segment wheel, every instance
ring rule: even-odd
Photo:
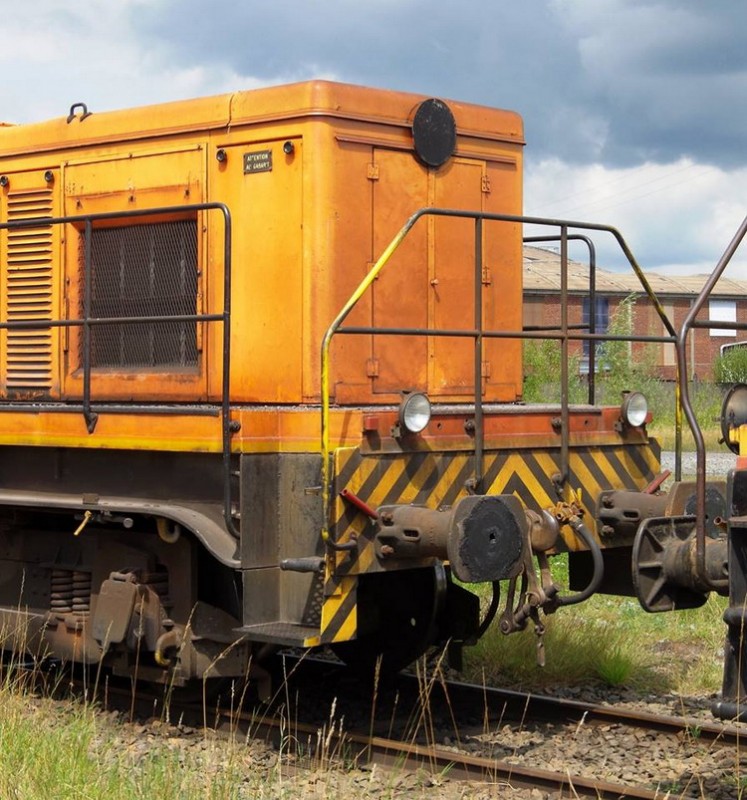
[[[442,564],[435,567],[367,574],[360,577],[358,589],[358,636],[355,640],[334,645],[332,650],[345,664],[363,677],[373,676],[378,662],[380,674],[394,674],[420,657],[438,638],[440,613],[443,609],[448,583],[446,572]]]

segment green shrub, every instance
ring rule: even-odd
[[[747,346],[745,347],[737,347],[729,349],[723,354],[718,356],[714,363],[714,376],[717,383],[725,384],[742,383],[747,383]]]
[[[623,391],[639,391],[646,395],[654,421],[648,429],[662,442],[664,449],[674,449],[675,405],[675,382],[662,380],[657,376],[655,343],[637,348],[633,359],[629,340],[603,341],[598,347],[596,383],[596,404],[601,405],[620,405]],[[560,376],[562,357],[560,342],[556,340],[526,340],[524,346],[524,399],[527,403],[560,402]],[[692,380],[689,385],[689,396],[697,420],[705,435],[707,447],[719,450],[720,430],[718,423],[723,393],[715,382]],[[716,381],[726,383],[741,381],[747,383],[747,347],[731,349],[715,363]],[[636,295],[630,295],[620,303],[610,319],[608,333],[629,337],[634,329]],[[569,399],[571,403],[586,403],[588,396],[586,377],[580,374],[580,355],[571,355],[569,359]],[[693,438],[683,415],[683,448],[693,450]],[[722,365],[730,365],[730,373],[718,372]]]
[[[524,344],[524,376],[523,399],[531,403],[560,401],[560,381],[562,354],[560,342],[556,340],[527,340]],[[569,382],[569,398],[571,403],[584,403],[587,397],[585,383],[580,374],[580,356],[572,355],[568,358]]]
[[[623,340],[608,340],[602,342],[598,350],[598,373],[599,401],[605,404],[614,404],[620,402],[623,391],[643,391],[649,398],[656,393],[656,388],[660,382],[656,376],[656,357],[655,346],[647,345],[642,348],[637,347],[634,359],[631,354],[631,342]],[[610,318],[607,332],[614,335],[633,336],[637,296],[632,294],[621,301]]]

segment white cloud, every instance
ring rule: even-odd
[[[224,92],[265,85],[267,81],[240,74],[227,64],[200,64],[178,67],[168,62],[168,48],[157,49],[150,41],[147,46],[131,25],[132,15],[138,7],[152,4],[153,0],[92,0],[78,6],[56,0],[39,0],[33,4],[33,21],[28,14],[14,12],[5,17],[3,23],[4,46],[0,50],[0,69],[3,75],[3,85],[0,91],[0,119],[14,122],[28,122],[66,114],[72,102],[86,102],[91,111],[100,111]]]
[[[313,14],[292,0],[278,0],[269,12],[255,0],[217,0],[207,12],[193,0],[59,0],[0,0],[4,41],[0,53],[0,120],[25,122],[66,115],[73,102],[85,101],[93,112],[232,91],[316,77],[401,88],[513,109],[525,114],[528,139],[526,189],[527,213],[611,223],[622,231],[644,267],[685,271],[711,269],[747,210],[747,169],[743,139],[746,134],[747,58],[739,35],[747,9],[729,0],[713,0],[706,6],[693,0],[542,0],[534,6],[478,0],[469,13],[457,17],[422,0],[387,0],[385,9],[348,0],[323,0]],[[246,29],[254,18],[270,19],[265,36],[246,37]],[[611,267],[621,263],[608,245],[600,245],[600,263]]]
[[[582,167],[554,159],[527,166],[525,195],[527,214],[610,225],[620,230],[642,268],[682,274],[711,271],[747,213],[747,168],[728,172],[713,166],[701,164],[685,159],[666,165],[647,163],[631,169],[611,169],[599,164]],[[595,235],[598,246],[598,263],[603,267],[622,268],[626,261],[611,238]],[[747,280],[747,243],[737,253],[727,275]]]

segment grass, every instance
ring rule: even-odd
[[[334,756],[343,754],[331,734],[344,723],[331,709],[327,724],[320,729],[309,774],[287,775],[285,756],[300,744],[288,736],[288,746],[277,752],[261,744],[219,739],[207,728],[185,733],[159,720],[150,725],[123,725],[90,702],[60,703],[33,694],[27,672],[10,669],[0,684],[0,798],[11,800],[34,800],[51,797],[63,800],[141,800],[157,796],[161,800],[242,800],[246,798],[269,798],[375,796],[381,800],[397,797],[425,797],[432,783],[396,774],[390,782],[333,769]],[[504,638],[494,626],[477,647],[466,650],[467,678],[532,689],[589,684],[634,688],[647,692],[676,692],[682,695],[715,691],[720,685],[719,653],[724,635],[723,600],[712,599],[701,609],[673,614],[647,615],[634,600],[599,596],[578,607],[563,608],[548,620],[545,642],[547,667],[536,667],[536,637],[530,630]],[[429,697],[440,663],[431,675],[421,675],[421,716],[414,721],[413,733],[423,733],[430,742],[438,740],[429,711]],[[567,560],[559,556],[553,565],[558,582],[567,580]],[[260,747],[259,759],[251,752]]]
[[[90,702],[69,703],[33,695],[24,682],[7,681],[0,688],[0,799],[7,800],[172,800],[291,800],[302,798],[374,797],[380,800],[429,797],[440,777],[413,773],[405,769],[356,771],[345,768],[345,751],[334,734],[342,731],[345,720],[336,718],[333,705],[328,722],[319,729],[313,755],[305,752],[305,744],[292,734],[293,724],[290,720],[285,745],[278,751],[260,742],[220,738],[208,729],[184,731],[157,720],[148,724],[125,724]],[[293,769],[297,760],[305,769]],[[420,720],[421,727],[428,725],[428,719]]]
[[[654,423],[648,427],[649,434],[658,440],[663,451],[675,451],[675,435],[673,427],[666,426]],[[709,425],[701,428],[707,452],[728,452],[726,446],[720,443],[721,435],[720,426]],[[690,430],[686,423],[683,423],[682,442],[683,452],[694,452],[695,448],[694,441]]]
[[[707,694],[717,691],[721,687],[722,653],[726,628],[721,617],[728,601],[712,595],[703,607],[698,609],[650,615],[641,609],[636,599],[599,595],[580,605],[563,608],[546,619],[546,632],[544,636],[545,666],[537,666],[537,638],[531,627],[520,633],[503,636],[494,625],[475,647],[465,649],[465,678],[526,689],[543,689],[554,686],[602,685],[632,689],[645,693],[671,692],[682,695]],[[566,572],[566,558],[562,556],[555,558],[554,575],[562,585]]]
[[[177,740],[155,735],[140,728],[114,725],[91,704],[63,704],[17,691],[6,685],[0,692],[0,796],[9,800],[40,800],[44,798],[84,798],[88,800],[137,800],[154,797],[164,800],[190,798],[225,799],[271,796],[264,793],[266,783],[243,770],[243,758],[238,748],[206,736],[202,748],[180,748]]]
[[[98,703],[81,698],[76,702],[54,700],[57,689],[65,685],[69,673],[63,669],[55,679],[39,669],[30,672],[11,655],[0,677],[0,799],[5,800],[148,800],[295,800],[299,797],[328,798],[367,796],[383,800],[426,797],[439,777],[403,769],[362,771],[349,769],[354,762],[344,735],[345,719],[336,715],[336,700],[315,736],[298,735],[293,718],[287,717],[280,748],[252,738],[252,730],[244,734],[235,729],[230,737],[220,736],[208,727],[190,729],[169,724],[167,709],[161,718],[133,723],[126,712],[105,712]],[[417,725],[422,730],[430,724],[427,707]],[[292,698],[286,698],[286,715]],[[286,682],[277,693],[288,690]]]

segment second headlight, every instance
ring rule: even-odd
[[[399,421],[401,428],[410,433],[419,433],[424,430],[430,421],[431,417],[431,405],[426,395],[420,392],[416,392],[408,394],[404,397],[401,403],[399,413]]]
[[[640,392],[629,392],[625,394],[621,408],[621,416],[624,423],[631,427],[639,427],[645,423],[648,413],[648,405],[646,397]]]

